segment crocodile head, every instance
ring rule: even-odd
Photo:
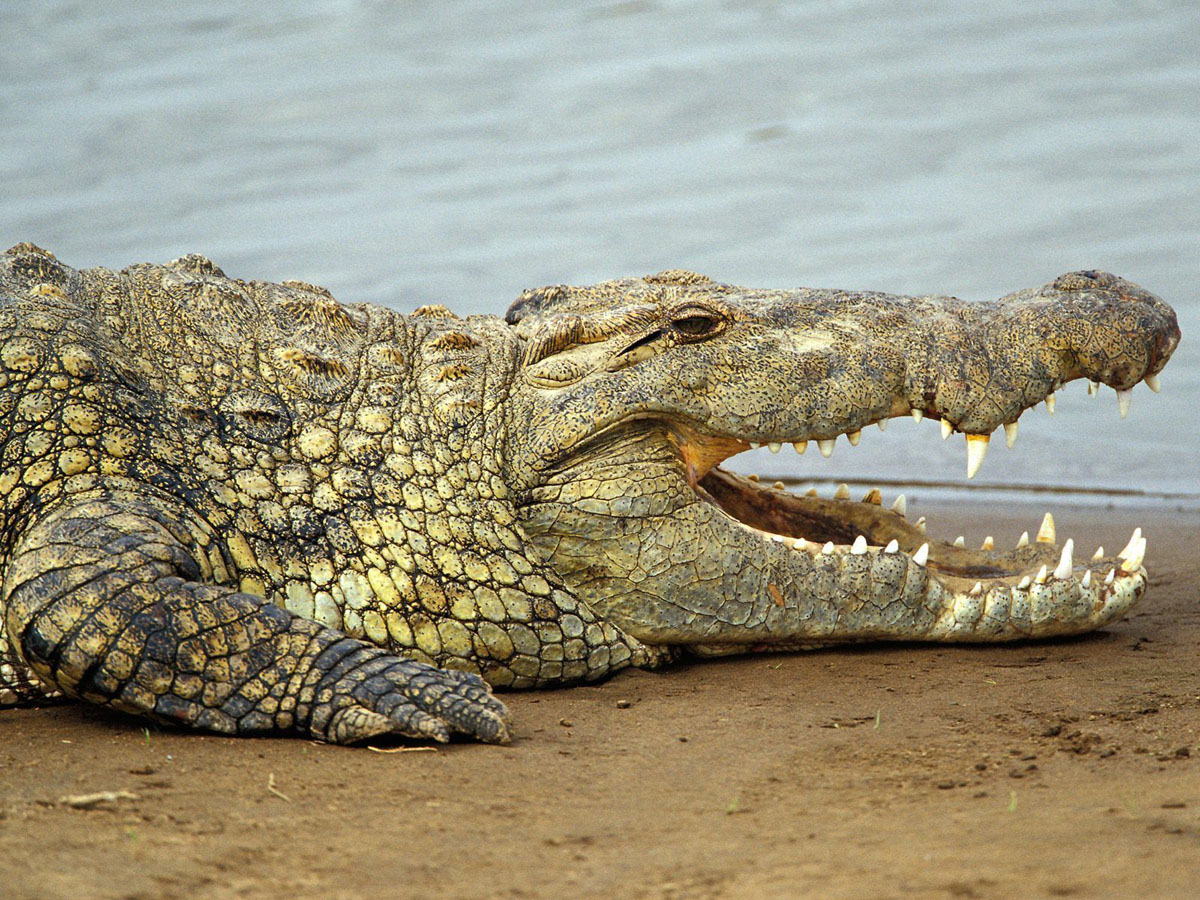
[[[597,612],[648,644],[685,644],[714,653],[751,644],[782,646],[860,639],[1000,640],[1086,631],[1114,618],[1139,599],[1145,587],[1144,542],[1137,533],[1120,555],[1076,563],[1071,540],[1058,545],[1049,516],[1035,540],[1006,551],[987,546],[979,550],[933,541],[897,507],[885,509],[876,490],[857,502],[841,489],[833,499],[791,494],[724,470],[721,462],[756,445],[792,443],[800,453],[813,441],[827,455],[841,434],[856,443],[860,428],[898,416],[932,417],[966,437],[968,478],[980,467],[991,434],[1002,425],[1011,444],[1020,414],[1075,378],[1115,387],[1124,412],[1132,388],[1143,379],[1153,389],[1180,336],[1172,308],[1136,285],[1102,272],[1078,272],[989,303],[823,290],[769,291],[741,289],[677,271],[579,288],[557,286],[524,293],[506,315],[523,342],[513,406],[519,424],[510,440],[511,476],[520,488],[522,524],[544,557]]]

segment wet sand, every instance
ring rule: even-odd
[[[1128,619],[1085,638],[990,647],[884,646],[695,663],[658,673],[626,672],[594,687],[508,694],[517,738],[503,749],[465,743],[384,753],[280,739],[243,740],[176,732],[72,704],[0,715],[0,894],[7,898],[538,898],[969,897],[1195,897],[1200,860],[1200,512],[1055,507],[1059,530],[1088,554],[1096,541],[1120,548],[1136,523],[1149,535],[1150,594]],[[937,536],[983,539],[975,507],[921,509]],[[1012,504],[985,516],[999,543],[1036,524],[1042,509]],[[67,806],[59,798],[105,791],[133,795],[88,809]]]

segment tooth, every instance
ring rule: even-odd
[[[968,594],[971,596],[979,596],[982,592],[982,582],[977,581]]]
[[[912,559],[915,564],[923,567],[927,564],[929,552],[929,547],[928,543],[923,543],[919,549],[913,554]]]
[[[922,410],[914,408],[910,412],[911,416],[915,422],[919,423],[922,421],[924,414]]]
[[[915,529],[922,534],[926,533],[926,517],[919,517],[914,526]]]
[[[886,419],[881,419],[876,423],[878,427],[881,432],[886,431],[888,419],[884,418]]]
[[[1120,564],[1120,568],[1128,572],[1136,571],[1141,565],[1144,558],[1146,547],[1146,538],[1140,538],[1131,555],[1125,561]]]
[[[1039,528],[1036,539],[1039,542],[1055,544],[1056,537],[1055,524],[1051,513],[1047,511]]]
[[[993,536],[988,535],[984,540],[981,546],[981,550],[990,551],[994,549],[994,540]]]
[[[805,492],[805,496],[815,498],[819,497],[819,493],[815,487],[809,489]]]
[[[774,542],[783,542],[785,539],[783,535],[776,534],[772,534],[770,539]]]
[[[941,433],[943,440],[947,439],[954,430],[954,426],[946,419],[941,419]]]
[[[856,538],[851,547],[851,554],[856,555],[864,555],[867,550],[867,543],[865,538],[862,534],[856,537]]]
[[[1115,574],[1116,569],[1110,569],[1105,579],[1105,585],[1111,585],[1113,582]]]
[[[1055,409],[1055,393],[1050,393],[1045,399],[1045,403],[1049,414],[1053,416]]]
[[[1132,389],[1125,389],[1123,390],[1117,390],[1118,407],[1120,416],[1122,419],[1126,418],[1130,407],[1132,396]]]
[[[1104,557],[1104,550],[1103,546],[1099,546],[1093,555],[1091,560],[1098,560]]]
[[[1147,385],[1153,392],[1158,393],[1161,388],[1160,376],[1157,374],[1151,374],[1146,376],[1144,380]]]
[[[973,478],[980,468],[986,454],[990,438],[988,435],[968,434],[966,438],[967,446],[967,479]]]
[[[897,552],[899,548],[898,541],[893,539],[885,547],[883,552],[886,554],[893,554]]]
[[[807,548],[808,544],[807,540],[801,537],[795,539],[792,545],[794,549],[799,550],[803,550]]]
[[[848,500],[850,496],[850,492],[847,484],[842,483],[837,486],[833,496],[835,500]]]
[[[802,455],[805,453],[808,445],[808,440],[797,442],[793,442],[792,445],[796,453]]]
[[[756,482],[760,481],[760,476],[756,473],[751,473],[746,476],[749,481]]]
[[[1031,584],[1031,580],[1029,576],[1024,576],[1021,580],[1017,587],[1021,590],[1025,590],[1029,588]]]
[[[1133,532],[1130,540],[1124,549],[1118,555],[1119,558],[1128,558],[1135,549],[1142,536],[1141,527],[1137,527]]]
[[[882,496],[881,491],[877,488],[872,488],[863,498],[862,502],[877,505],[882,505]]]
[[[751,449],[760,449],[763,445],[762,443],[754,442],[750,442]]]
[[[965,548],[965,537],[962,535],[960,535],[954,540],[953,545],[956,547],[961,548]]]
[[[1086,570],[1080,582],[1081,588],[1086,589],[1090,587],[1091,574],[1090,570]]]
[[[776,454],[780,452],[782,445],[780,442],[769,442],[767,445],[770,452]]]
[[[1064,544],[1059,563],[1053,574],[1056,579],[1064,580],[1070,577],[1073,569],[1073,539],[1068,538]]]
[[[1043,565],[1035,576],[1033,581],[1038,584],[1043,584],[1047,581],[1048,569],[1046,565]]]
[[[835,439],[817,440],[819,449],[823,457],[828,458],[831,456],[834,450]]]
[[[1027,531],[1023,531],[1016,545],[1017,549],[1028,546],[1029,542],[1029,535]]]
[[[831,541],[826,543],[822,546],[821,553],[824,554],[834,554],[834,545]]]
[[[861,437],[861,430],[855,430],[847,433],[847,439],[852,446],[856,446],[859,444]]]
[[[899,515],[904,517],[906,514],[906,499],[904,494],[899,494],[890,508]]]
[[[1016,421],[1004,424],[1005,437],[1007,449],[1011,449],[1014,445],[1018,434],[1018,424]]]
[[[785,490],[785,486],[784,482],[780,481],[776,481],[772,484],[772,488],[776,490]]]
[[[1098,393],[1098,382],[1088,379],[1087,392],[1090,397]]]

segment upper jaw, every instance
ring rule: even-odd
[[[861,429],[901,416],[938,421],[944,438],[956,432],[965,434],[968,478],[980,471],[993,432],[1002,427],[1009,447],[1016,440],[1018,420],[1024,411],[1044,402],[1053,413],[1056,391],[1075,379],[1087,379],[1092,393],[1100,383],[1115,389],[1122,418],[1128,411],[1133,389],[1141,380],[1157,392],[1160,373],[1178,344],[1180,333],[1173,309],[1139,286],[1106,273],[1076,271],[1036,290],[1020,291],[992,303],[969,303],[948,297],[911,298],[808,291],[793,304],[766,305],[761,322],[747,321],[747,335],[756,335],[757,357],[742,359],[733,346],[739,379],[711,386],[703,428],[709,432],[777,449],[789,442],[802,454],[812,440],[829,457],[840,434],[856,445]],[[763,329],[772,334],[769,353],[762,351]],[[760,398],[748,406],[745,394]]]

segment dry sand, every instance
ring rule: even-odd
[[[885,646],[696,663],[658,673],[628,672],[594,687],[508,694],[517,738],[504,749],[470,744],[382,753],[283,739],[233,739],[172,731],[74,704],[0,715],[0,896],[7,898],[437,898],[1072,897],[1200,897],[1200,512],[1056,508],[1059,531],[1090,553],[1093,538],[1119,548],[1135,523],[1146,527],[1153,587],[1129,619],[1083,639],[989,647]],[[928,513],[938,536],[983,537],[970,507]],[[1041,511],[1013,505],[986,517],[998,540],[1037,524]],[[59,798],[105,791],[130,795],[86,809],[67,806]]]

